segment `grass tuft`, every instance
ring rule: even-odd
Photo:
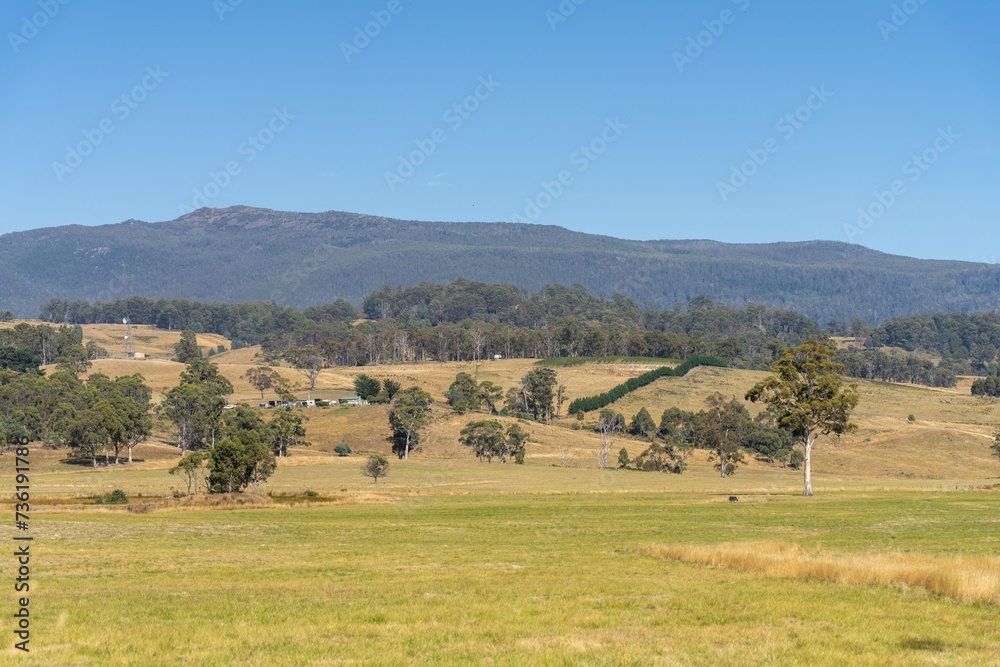
[[[843,584],[878,586],[903,586],[923,588],[933,593],[968,603],[1000,603],[1000,559],[978,558],[937,558],[921,555],[897,554],[837,554],[786,543],[737,543],[700,546],[673,546],[651,545],[641,550],[644,555],[715,567],[729,568],[774,578],[828,581]]]

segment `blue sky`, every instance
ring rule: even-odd
[[[642,1],[548,0],[489,3],[396,0],[268,3],[261,0],[183,0],[179,2],[8,0],[0,11],[4,39],[0,49],[0,180],[3,184],[2,232],[65,224],[105,224],[130,219],[171,220],[192,207],[242,204],[294,211],[344,210],[407,219],[449,221],[528,221],[635,239],[707,238],[733,242],[849,240],[884,251],[921,257],[999,262],[1000,158],[1000,6],[995,2],[964,0],[850,0],[822,3],[781,0]]]

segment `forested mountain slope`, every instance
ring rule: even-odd
[[[22,316],[36,316],[40,305],[52,299],[107,301],[126,295],[228,302],[267,300],[298,307],[327,303],[342,297],[356,304],[383,284],[408,286],[425,282],[444,283],[460,278],[537,290],[547,284],[582,284],[598,295],[620,293],[663,309],[701,294],[737,307],[749,302],[799,311],[824,323],[830,319],[849,320],[859,317],[878,322],[890,317],[936,312],[966,312],[995,309],[1000,293],[1000,267],[960,262],[919,260],[882,254],[859,246],[830,242],[737,245],[703,241],[627,241],[549,226],[496,223],[436,223],[405,221],[339,212],[309,214],[236,207],[225,209],[201,209],[173,221],[154,223],[135,221],[97,227],[63,226],[0,236],[0,307]]]

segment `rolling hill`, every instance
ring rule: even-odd
[[[574,232],[560,227],[501,223],[441,223],[406,221],[339,212],[311,214],[242,207],[201,209],[172,221],[150,223],[134,220],[96,227],[64,226],[0,235],[0,310],[9,309],[23,317],[36,317],[39,306],[53,298],[107,301],[131,295],[219,302],[273,301],[298,308],[344,298],[355,303],[382,284],[407,285],[464,278],[536,289],[548,284],[582,284],[600,295],[620,293],[664,309],[702,294],[735,306],[750,302],[796,310],[821,321],[862,317],[876,323],[889,317],[931,312],[993,310],[1000,294],[1000,267],[962,262],[910,259],[833,241],[753,245],[695,241],[631,241]]]
[[[1000,413],[1000,401],[970,395],[967,377],[958,388],[939,389],[859,380],[862,399],[853,419],[860,428],[839,438],[822,438],[813,470],[827,483],[906,482],[917,486],[938,485],[947,480],[972,480],[993,485],[997,468],[989,447]],[[471,421],[486,418],[482,413],[455,414],[447,405],[445,393],[458,372],[466,372],[505,388],[513,386],[536,362],[526,358],[476,364],[472,362],[423,363],[327,368],[319,376],[315,390],[310,393],[304,374],[286,366],[275,367],[301,398],[334,399],[354,393],[354,378],[363,373],[426,389],[435,400],[434,419],[424,435],[418,460],[473,463],[469,450],[458,443],[461,429]],[[709,394],[740,397],[766,374],[756,371],[701,367],[682,377],[663,378],[622,398],[610,407],[630,418],[645,406],[658,422],[664,410],[673,407],[696,411],[702,409]],[[293,465],[309,465],[327,462],[335,445],[346,441],[355,451],[391,454],[386,405],[305,410],[307,438],[313,446],[295,453]],[[90,372],[116,377],[140,372],[153,391],[153,402],[158,403],[169,389],[177,385],[184,365],[168,359],[178,332],[146,327],[134,327],[137,348],[159,358],[136,359],[112,358],[95,360]],[[591,412],[582,423],[566,415],[550,424],[523,423],[532,435],[529,465],[558,466],[564,455],[574,457],[574,467],[593,468],[600,439],[593,428],[597,415]],[[586,363],[557,369],[559,382],[567,387],[567,400],[597,394],[653,368],[655,364],[625,361],[618,363]],[[210,358],[235,388],[228,400],[256,406],[262,397],[243,375],[259,361],[253,358],[259,347],[225,351]],[[170,427],[161,421],[152,440],[139,448],[143,469],[160,470],[176,462],[177,453]],[[761,463],[748,458],[753,485],[797,485],[800,474],[776,464]],[[708,453],[700,450],[691,460],[692,469],[682,477],[666,476],[670,484],[696,485],[715,484],[717,476],[708,461]],[[83,325],[84,338],[114,349],[124,329],[121,325]],[[614,454],[623,446],[635,457],[649,444],[642,440],[620,437]],[[202,347],[231,346],[231,342],[212,334],[198,337]],[[55,469],[68,472],[78,467],[62,464]],[[277,396],[269,390],[264,397],[271,400]],[[162,477],[163,486],[174,478]],[[751,404],[751,413],[761,409]]]

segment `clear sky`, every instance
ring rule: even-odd
[[[185,0],[169,2],[6,0],[0,10],[0,164],[1,232],[56,225],[169,220],[194,207],[241,204],[295,211],[343,210],[407,219],[443,221],[528,221],[635,239],[709,238],[733,243],[833,239],[919,257],[1000,262],[1000,37],[1000,4],[993,0],[858,0],[712,0],[708,1],[510,0],[506,2]]]

